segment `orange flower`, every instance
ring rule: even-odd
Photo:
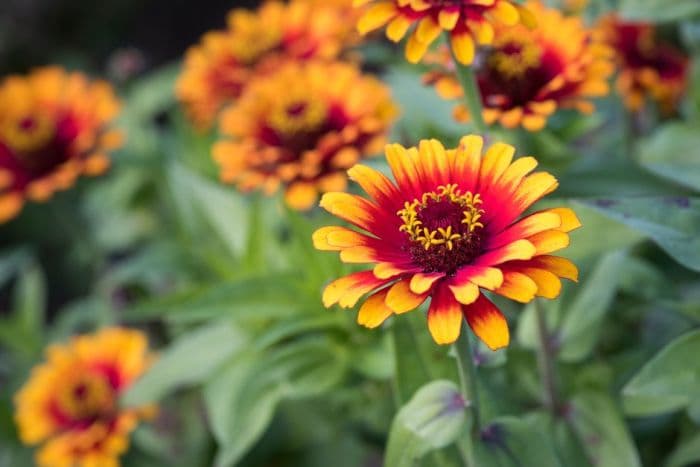
[[[248,87],[237,103],[226,110],[221,119],[221,132],[234,140],[220,142],[215,145],[213,151],[215,159],[221,167],[221,177],[223,181],[237,184],[240,189],[246,191],[260,187],[268,194],[275,192],[281,183],[286,185],[285,200],[295,209],[308,209],[316,202],[319,192],[344,190],[346,186],[345,170],[362,158],[380,151],[385,141],[385,135],[396,113],[388,88],[374,78],[362,75],[356,66],[339,63],[310,63],[289,63],[273,74],[258,79]]]
[[[406,57],[410,62],[417,63],[424,55],[432,43],[438,38],[442,31],[448,31],[452,49],[458,61],[466,65],[472,64],[475,54],[475,43],[487,45],[492,43],[496,34],[494,29],[495,25],[513,26],[521,22],[531,27],[536,24],[535,16],[512,0],[354,0],[354,5],[361,6],[372,4],[359,21],[358,29],[362,35],[388,24],[385,35],[395,43],[402,39],[413,25],[415,26],[406,46]]]
[[[672,45],[658,39],[654,25],[646,23],[625,22],[614,15],[609,15],[600,20],[600,36],[615,50],[619,73],[616,89],[624,96],[626,106],[633,111],[641,110],[647,96],[657,102],[664,114],[670,114],[675,111],[686,90],[688,77],[689,59],[681,50]]]
[[[354,225],[364,232],[336,226],[320,228],[313,235],[314,246],[320,250],[339,251],[341,260],[347,263],[374,263],[374,269],[354,273],[330,283],[323,293],[324,306],[353,307],[363,295],[371,293],[359,310],[358,322],[372,329],[391,316],[413,310],[430,297],[427,324],[435,342],[448,345],[459,337],[463,316],[477,336],[493,350],[509,345],[509,331],[505,318],[492,302],[481,293],[481,288],[523,303],[538,297],[555,298],[560,294],[561,278],[577,281],[577,269],[569,260],[550,254],[569,245],[568,232],[580,226],[575,213],[567,208],[546,209],[521,217],[537,200],[556,189],[558,181],[546,172],[529,173],[538,165],[533,157],[521,157],[513,162],[514,148],[502,143],[493,144],[482,157],[483,140],[480,136],[465,136],[456,149],[446,149],[436,140],[422,140],[418,147],[406,149],[398,144],[386,146],[386,154],[395,182],[374,169],[361,165],[354,166],[348,173],[368,194],[370,199],[346,193],[328,193],[323,196],[320,205],[334,215]]]
[[[119,465],[118,457],[127,450],[129,434],[141,419],[153,417],[155,407],[144,407],[125,409],[119,407],[119,397],[148,367],[152,359],[148,354],[146,335],[138,331],[119,328],[106,328],[94,334],[77,337],[67,344],[50,346],[46,352],[47,361],[34,368],[29,380],[15,396],[16,410],[15,417],[21,439],[25,444],[34,445],[43,443],[36,456],[36,463],[42,467],[64,466],[79,467],[115,467]]]
[[[585,113],[591,113],[595,108],[589,99],[607,94],[608,90],[607,78],[613,71],[613,65],[610,59],[612,52],[607,46],[593,40],[591,33],[578,17],[564,17],[558,10],[545,8],[539,1],[529,1],[525,7],[538,17],[538,27],[532,30],[522,26],[496,28],[496,35],[492,48],[484,52],[482,61],[476,68],[477,79],[482,98],[484,120],[489,124],[498,123],[508,128],[522,126],[531,131],[544,129],[549,117],[559,108],[573,108]],[[430,58],[433,62],[437,62],[441,68],[426,75],[424,81],[435,85],[437,92],[445,99],[463,98],[463,91],[454,74],[454,65],[448,53],[444,50]],[[460,121],[469,121],[468,109],[460,104],[455,109],[455,118]]]
[[[0,83],[0,222],[4,222],[17,215],[26,200],[39,201],[47,200],[56,191],[69,188],[80,174],[92,176],[102,174],[108,167],[110,163],[107,153],[123,144],[121,133],[109,129],[109,125],[118,113],[119,104],[110,85],[102,81],[90,82],[83,74],[67,72],[56,67],[38,69],[27,76],[10,76]]]
[[[176,86],[176,93],[191,118],[199,128],[209,128],[222,108],[236,99],[254,75],[276,70],[280,59],[306,60],[311,59],[332,59],[338,57],[344,49],[356,43],[358,38],[352,29],[349,0],[336,0],[332,2],[324,2],[308,0],[293,0],[288,4],[278,1],[267,1],[255,12],[237,8],[228,15],[228,30],[205,33],[200,43],[189,50],[185,58],[184,68]]]

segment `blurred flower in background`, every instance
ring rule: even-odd
[[[26,76],[9,76],[0,85],[0,222],[9,220],[19,212],[26,200],[45,201],[56,191],[68,189],[80,175],[101,175],[110,165],[108,153],[122,145],[122,134],[109,127],[119,111],[119,104],[110,85],[102,81],[91,81],[81,73],[69,73],[58,67],[49,67],[36,70]]]
[[[559,208],[543,210],[519,219],[536,201],[557,189],[558,181],[547,172],[530,173],[538,164],[532,156],[513,160],[516,148],[502,143],[492,145],[482,158],[483,138],[473,135],[464,137],[456,149],[446,149],[436,140],[423,140],[417,148],[405,148],[397,144],[387,146],[386,156],[396,183],[370,167],[358,165],[349,170],[350,177],[362,187],[371,199],[346,193],[328,193],[322,197],[321,206],[334,215],[367,232],[362,233],[343,227],[323,227],[315,232],[313,238],[316,249],[339,251],[341,260],[347,263],[376,263],[374,269],[350,274],[329,284],[323,294],[324,306],[353,307],[364,294],[371,293],[359,310],[358,322],[368,327],[377,327],[391,315],[404,313],[419,307],[429,296],[428,327],[436,344],[449,344],[458,339],[464,318],[479,338],[491,349],[506,347],[510,341],[507,320],[494,304],[481,293],[481,288],[526,304],[536,297],[557,298],[561,289],[561,278],[577,280],[577,267],[567,259],[550,254],[569,245],[568,232],[579,227],[580,223],[572,209]]]
[[[639,111],[644,105],[648,97],[658,104],[661,111],[667,115],[675,112],[682,97],[686,91],[689,66],[689,57],[679,48],[659,38],[656,27],[649,23],[624,21],[614,14],[601,18],[600,23],[600,33],[603,38],[616,52],[616,59],[619,69],[619,75],[617,81],[617,90],[623,96],[626,106],[633,111]]]
[[[177,83],[177,95],[195,124],[201,128],[209,128],[222,108],[240,96],[245,86],[257,75],[274,72],[283,60],[334,59],[345,50],[358,42],[359,38],[354,30],[353,13],[348,0],[339,0],[332,2],[294,0],[288,4],[277,1],[264,2],[256,11],[237,9],[228,14],[228,30],[208,32],[199,43],[187,52],[182,73]]]
[[[372,5],[361,18],[358,24],[358,30],[363,34],[387,25],[386,34],[389,39],[398,43],[415,25],[406,45],[406,57],[410,62],[417,63],[444,30],[449,33],[451,47],[457,60],[463,64],[469,65],[474,60],[476,44],[487,45],[493,42],[495,36],[494,25],[512,26],[521,22],[533,27],[536,23],[535,17],[523,7],[511,0],[466,0],[447,2],[440,0],[354,0],[355,6]]]
[[[221,117],[221,133],[235,139],[222,141],[213,146],[214,157],[221,168],[221,177],[225,182],[234,183],[244,192],[258,187],[268,194],[275,192],[281,184],[285,186],[285,201],[295,209],[310,209],[317,200],[319,192],[344,190],[347,184],[345,171],[361,159],[380,151],[390,125],[396,117],[397,109],[391,98],[389,88],[373,77],[363,75],[355,65],[343,63],[298,63],[289,63],[274,74],[257,78],[246,90],[237,103],[228,109]]]
[[[558,10],[544,7],[539,1],[529,1],[525,7],[538,18],[538,28],[531,29],[521,25],[496,27],[496,35],[491,47],[483,50],[475,66],[483,105],[483,118],[489,124],[498,122],[506,128],[523,127],[532,131],[542,130],[551,116],[558,108],[572,108],[587,114],[593,112],[594,106],[590,99],[606,95],[610,89],[607,80],[613,72],[612,51],[601,42],[593,39],[591,31],[585,27],[580,17],[566,17]],[[463,97],[463,91],[455,73],[455,66],[448,51],[443,49],[429,56],[426,61],[439,64],[440,68],[424,75],[424,83],[433,84],[441,97],[452,100]],[[471,118],[465,105],[459,104],[453,113],[458,121],[467,121]]]
[[[35,456],[38,466],[92,466],[107,467],[119,465],[118,457],[128,449],[130,433],[142,419],[151,418],[155,413],[155,407],[119,408],[119,397],[150,365],[152,358],[148,353],[148,343],[145,335],[138,331],[119,328],[106,328],[94,334],[76,337],[68,344],[51,346],[46,350],[47,361],[33,369],[30,379],[16,395],[16,419],[21,440],[30,445],[43,444]]]

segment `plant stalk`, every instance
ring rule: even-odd
[[[463,89],[465,102],[470,115],[471,121],[476,132],[484,136],[488,133],[488,128],[483,118],[482,111],[482,101],[480,91],[478,87],[476,77],[472,66],[466,66],[461,64],[452,51],[453,60],[457,77]]]
[[[535,310],[538,335],[537,359],[539,370],[541,375],[543,390],[543,398],[546,408],[549,410],[553,417],[557,417],[562,403],[559,399],[556,376],[555,361],[556,352],[551,343],[551,337],[549,334],[542,306],[539,300],[535,300]]]
[[[457,443],[458,448],[465,464],[471,467],[476,467],[473,450],[473,441],[474,437],[478,437],[480,432],[480,422],[478,392],[477,379],[477,374],[470,342],[470,331],[463,321],[460,336],[455,344],[455,348],[462,396],[471,409],[473,418],[472,429],[470,436],[466,436]]]

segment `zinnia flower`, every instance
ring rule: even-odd
[[[686,54],[678,48],[658,38],[654,25],[648,23],[626,22],[613,15],[602,18],[600,25],[600,36],[615,50],[619,73],[616,85],[618,90],[623,96],[627,107],[633,111],[641,110],[647,97],[657,102],[663,114],[670,114],[674,112],[687,87],[689,60]]]
[[[50,346],[46,352],[47,361],[33,369],[29,380],[15,396],[16,410],[15,416],[21,440],[28,445],[42,444],[36,455],[36,463],[41,467],[91,467],[115,467],[119,465],[118,457],[128,449],[129,435],[141,419],[153,417],[155,407],[119,408],[119,397],[146,370],[152,359],[148,352],[148,345],[145,335],[138,331],[119,328],[106,328],[94,334],[77,337],[67,344]]]
[[[183,70],[176,86],[176,93],[191,118],[199,128],[209,128],[222,108],[240,96],[245,86],[255,75],[276,70],[280,60],[332,59],[338,57],[346,48],[355,44],[358,38],[352,27],[352,18],[349,0],[326,2],[306,0],[292,0],[289,4],[278,1],[267,1],[256,11],[241,9],[232,10],[228,17],[228,28],[224,31],[215,31],[205,34],[200,43],[187,51]]]
[[[69,188],[80,174],[93,176],[103,173],[109,166],[108,152],[120,146],[122,141],[121,133],[108,127],[119,111],[119,104],[110,85],[102,81],[90,82],[83,74],[66,72],[58,67],[38,69],[27,76],[10,76],[0,83],[0,222],[7,221],[19,212],[26,200],[43,201],[51,197],[54,192]]]
[[[221,177],[223,181],[237,184],[240,189],[246,191],[260,187],[268,194],[275,192],[281,184],[285,185],[285,198],[288,204],[297,209],[308,209],[316,202],[319,192],[344,190],[346,185],[345,171],[360,159],[381,151],[387,130],[397,112],[388,88],[375,78],[362,75],[354,65],[340,63],[289,63],[274,74],[260,78],[251,84],[235,105],[228,108],[221,117],[221,132],[234,139],[217,143],[213,148],[214,158],[221,167]]]
[[[529,29],[521,25],[513,27],[498,27],[492,47],[484,51],[475,67],[482,98],[484,120],[489,124],[497,122],[508,128],[522,126],[531,131],[544,129],[549,117],[559,108],[573,108],[584,113],[591,113],[594,109],[591,99],[608,93],[607,79],[613,73],[612,51],[602,43],[594,40],[592,32],[585,27],[579,17],[564,17],[558,10],[546,8],[538,1],[531,1],[525,5],[538,19],[538,28]],[[445,99],[463,98],[463,91],[454,73],[454,65],[448,53],[444,50],[430,58],[442,67],[426,75],[425,82],[434,84],[438,93]],[[470,117],[466,107],[460,104],[455,109],[455,119],[466,122]]]
[[[360,6],[372,4],[358,22],[358,29],[362,35],[387,24],[386,35],[391,40],[397,42],[405,36],[411,27],[415,25],[406,45],[406,57],[410,62],[417,63],[443,31],[448,31],[452,49],[458,61],[466,65],[472,64],[475,54],[476,44],[489,45],[495,38],[494,25],[512,26],[521,23],[533,27],[537,22],[531,12],[512,0],[354,0],[354,5]]]
[[[372,329],[392,315],[411,311],[431,298],[427,316],[429,330],[437,344],[450,344],[458,338],[463,317],[477,336],[493,350],[509,345],[509,334],[506,318],[483,293],[482,289],[525,303],[537,297],[554,298],[560,294],[561,278],[577,281],[577,269],[569,260],[551,254],[569,244],[568,232],[580,226],[575,213],[567,208],[546,209],[521,217],[537,200],[556,189],[558,181],[546,172],[529,173],[538,165],[533,157],[522,157],[513,161],[514,147],[500,143],[493,144],[482,157],[483,138],[474,135],[464,137],[457,148],[447,150],[436,140],[422,140],[418,147],[407,149],[397,144],[386,146],[386,155],[395,183],[380,172],[359,164],[349,170],[349,176],[361,186],[370,198],[346,193],[328,193],[323,196],[320,205],[334,215],[358,227],[362,232],[339,226],[323,227],[313,234],[316,249],[339,251],[341,260],[347,263],[375,263],[373,269],[354,273],[328,284],[323,294],[324,306],[353,307],[364,294],[371,294],[359,309],[358,322]]]

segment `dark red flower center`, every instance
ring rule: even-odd
[[[408,242],[406,248],[414,263],[419,266],[426,272],[441,272],[452,275],[462,266],[470,262],[481,253],[481,239],[480,232],[484,225],[479,221],[484,211],[479,208],[482,202],[479,195],[468,192],[462,193],[455,185],[439,186],[436,191],[425,193],[420,200],[416,199],[412,202],[406,202],[404,208],[397,213],[404,223],[399,229],[407,234]]]
[[[81,374],[77,375],[70,381],[66,381],[61,388],[57,388],[57,392],[50,408],[53,416],[57,423],[67,429],[85,428],[99,420],[110,420],[113,416],[116,409],[117,394],[115,389],[107,377],[99,373],[89,371],[85,371]]]

